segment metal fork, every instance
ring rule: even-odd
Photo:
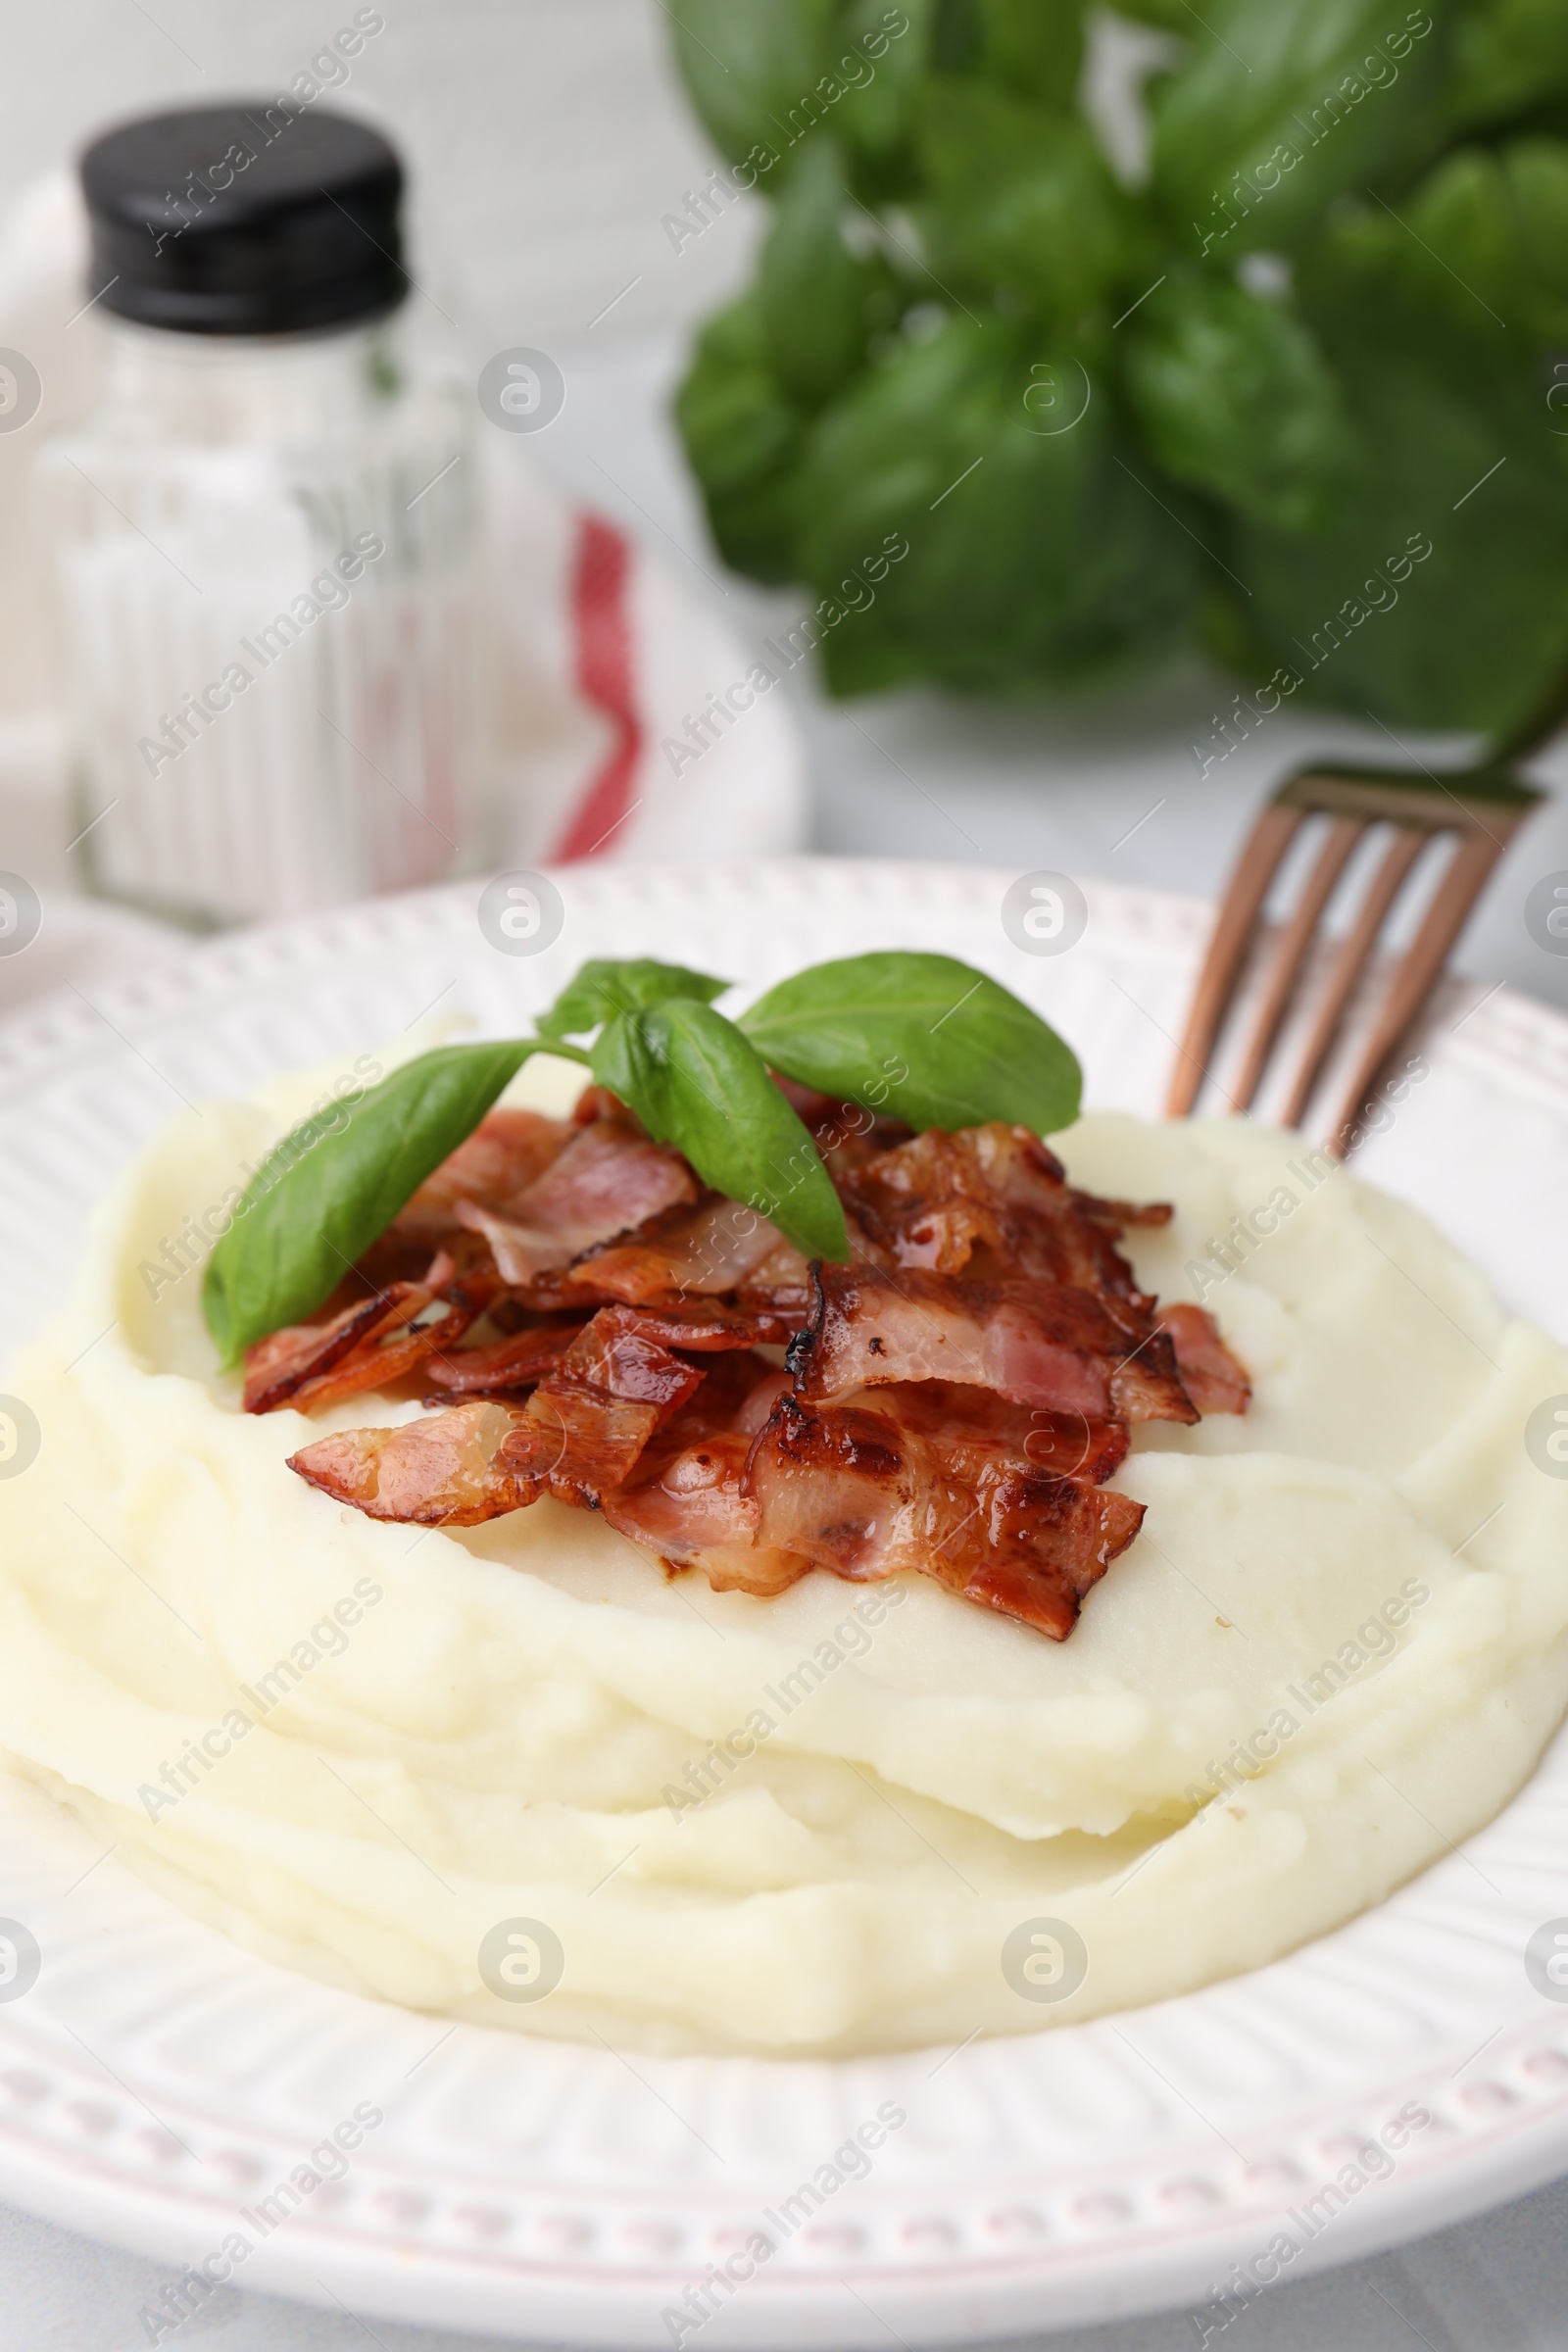
[[[1520,780],[1513,763],[1551,736],[1568,699],[1561,693],[1481,765],[1446,777],[1370,766],[1316,764],[1292,776],[1267,805],[1243,850],[1220,908],[1178,1055],[1166,1105],[1172,1117],[1190,1112],[1208,1070],[1269,893],[1287,853],[1309,817],[1326,816],[1329,824],[1299,898],[1280,928],[1242,1053],[1239,1078],[1226,1090],[1236,1110],[1250,1108],[1261,1088],[1280,1030],[1297,998],[1327,907],[1356,849],[1373,825],[1391,824],[1394,832],[1344,936],[1331,952],[1327,981],[1310,1017],[1279,1115],[1284,1125],[1298,1126],[1341,1029],[1353,992],[1422,853],[1440,835],[1454,835],[1457,843],[1413,939],[1394,970],[1352,1067],[1322,1149],[1344,1157],[1357,1108],[1377,1084],[1422,1009],[1477,899],[1512,837],[1544,795]]]

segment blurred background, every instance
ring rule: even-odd
[[[48,645],[50,551],[22,496],[39,446],[102,392],[97,312],[60,306],[86,268],[66,169],[88,136],[138,112],[283,91],[384,127],[407,162],[411,291],[399,329],[428,342],[466,404],[488,363],[524,351],[560,374],[524,436],[468,408],[494,565],[477,599],[513,707],[486,784],[502,805],[470,865],[572,855],[694,857],[800,848],[1046,867],[1213,895],[1264,795],[1307,754],[1448,766],[1540,709],[1568,642],[1568,147],[1556,137],[1568,71],[1563,12],[1533,0],[1452,0],[1432,10],[1244,5],[1201,19],[1181,0],[1137,0],[1124,15],[1054,0],[918,0],[908,9],[785,0],[518,0],[250,12],[222,0],[79,0],[67,11],[4,10],[17,109],[0,166],[0,336],[40,369],[38,414],[0,440],[0,525],[13,552],[0,584],[0,811],[7,866],[51,892],[81,889],[123,815],[78,841],[112,795],[83,787]],[[1488,892],[1458,954],[1470,971],[1568,1004],[1568,962],[1526,925],[1529,890],[1568,860],[1568,818],[1538,815]],[[629,543],[634,720],[563,637],[585,559],[566,539],[591,510]],[[779,684],[740,722],[710,709],[772,641]],[[1,1002],[58,978],[47,938],[0,964]],[[635,775],[605,795],[606,764],[636,722]],[[146,944],[102,919],[88,948],[101,958]],[[898,540],[910,548],[873,584],[865,566]],[[1531,774],[1554,785],[1568,768],[1548,751]],[[55,946],[82,952],[63,913]]]

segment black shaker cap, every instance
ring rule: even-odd
[[[107,310],[145,324],[198,334],[261,335],[342,325],[389,311],[407,294],[399,221],[404,173],[396,151],[380,133],[350,117],[291,101],[260,99],[142,117],[105,132],[83,152],[79,171],[91,223],[90,290]]]

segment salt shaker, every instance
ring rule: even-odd
[[[472,530],[466,405],[458,374],[416,353],[400,313],[409,289],[400,241],[401,165],[384,137],[349,117],[274,103],[179,111],[123,124],[90,145],[80,167],[92,230],[91,291],[108,337],[106,392],[95,414],[42,453],[69,658],[79,825],[94,889],[197,928],[296,913],[478,867],[469,662]]]

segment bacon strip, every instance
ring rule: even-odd
[[[867,1153],[835,1174],[843,1197],[869,1238],[896,1264],[985,1280],[1025,1278],[1077,1288],[1150,1306],[1114,1244],[1124,1225],[1166,1223],[1172,1211],[1164,1204],[1143,1209],[1074,1192],[1054,1155],[1027,1128],[993,1122],[950,1134],[932,1130],[889,1150]]]
[[[1048,1412],[1191,1422],[1200,1417],[1180,1385],[1169,1340],[1152,1330],[1143,1337],[1091,1291],[1041,1283],[977,1284],[911,1269],[895,1275],[867,1266],[823,1266],[818,1275],[820,1305],[815,1321],[791,1353],[802,1398],[828,1402],[863,1387],[935,1378],[971,1384]]]
[[[604,1298],[635,1303],[670,1296],[717,1297],[754,1278],[768,1260],[790,1248],[774,1225],[743,1204],[715,1196],[696,1209],[637,1238],[596,1252],[572,1268],[572,1289],[591,1290]],[[806,1260],[789,1251],[804,1280]]]
[[[728,1356],[709,1374],[701,1389],[646,1448],[632,1480],[603,1504],[611,1525],[659,1555],[668,1571],[686,1565],[702,1571],[714,1591],[743,1590],[760,1596],[778,1592],[808,1572],[810,1563],[799,1556],[757,1544],[758,1505],[743,1490],[750,1447],[780,1394],[789,1390],[789,1377],[754,1355]]]
[[[575,1323],[564,1326],[531,1327],[495,1344],[457,1349],[430,1366],[426,1403],[447,1405],[462,1397],[507,1395],[528,1388],[561,1368],[583,1324]]]
[[[243,1409],[249,1413],[267,1413],[289,1401],[305,1380],[333,1366],[381,1322],[387,1311],[387,1293],[359,1299],[323,1323],[280,1327],[246,1350]],[[410,1284],[394,1286],[402,1296],[409,1296],[417,1286]]]
[[[537,1183],[573,1135],[571,1122],[550,1118],[531,1110],[507,1108],[491,1110],[471,1135],[437,1167],[404,1206],[390,1230],[401,1238],[442,1240],[458,1225],[457,1207],[464,1201],[498,1211]]]
[[[537,1274],[568,1265],[588,1250],[678,1206],[695,1203],[699,1188],[684,1158],[613,1120],[602,1119],[580,1129],[535,1182],[510,1202],[504,1215],[468,1199],[456,1202],[457,1221],[485,1236],[508,1284],[526,1287]]]
[[[287,1466],[339,1503],[351,1504],[374,1519],[428,1525],[473,1525],[514,1510],[534,1496],[522,1494],[496,1462],[499,1451],[520,1417],[516,1409],[495,1401],[474,1401],[398,1428],[366,1428],[331,1435],[294,1453]]]
[[[1223,1341],[1214,1318],[1204,1309],[1191,1302],[1176,1302],[1160,1310],[1159,1326],[1171,1339],[1182,1383],[1200,1414],[1245,1414],[1251,1399],[1251,1386],[1249,1376]]]
[[[806,1317],[791,1306],[778,1307],[762,1299],[744,1305],[730,1306],[715,1301],[685,1299],[678,1302],[642,1306],[628,1312],[628,1324],[665,1347],[704,1354],[748,1349],[764,1345],[786,1345],[798,1336]]]
[[[1054,1414],[1020,1405],[985,1390],[937,1382],[924,1382],[881,1391],[870,1400],[877,1410],[893,1410],[904,1427],[937,1441],[962,1458],[972,1450],[975,1459],[999,1447],[1034,1469],[1097,1485],[1112,1476],[1127,1456],[1130,1432],[1122,1421],[1091,1419],[1081,1414]]]
[[[455,1350],[431,1368],[427,1402],[445,1404],[460,1396],[511,1394],[534,1386],[574,1362],[571,1352],[587,1324],[579,1322],[528,1328],[499,1343]],[[633,1331],[663,1348],[705,1354],[746,1350],[764,1344],[787,1344],[801,1328],[802,1315],[761,1306],[746,1311],[706,1300],[629,1310],[619,1329]]]
[[[437,1283],[400,1282],[340,1311],[323,1324],[284,1327],[247,1350],[243,1409],[260,1415],[290,1403],[302,1411],[366,1390],[382,1388],[403,1377],[459,1337],[480,1311],[478,1302],[457,1289],[449,1299],[439,1299]],[[452,1279],[449,1259],[436,1281]]]
[[[919,1571],[966,1597],[1019,1619],[1059,1641],[1071,1630],[1083,1595],[1136,1534],[1145,1512],[1132,1498],[1039,1470],[1002,1449],[949,1448],[903,1426],[894,1412],[855,1405],[808,1410],[796,1397],[781,1398],[753,1448],[745,1486],[759,1505],[758,1540],[855,1581],[879,1580],[903,1571]]]
[[[600,1508],[606,1494],[626,1480],[649,1439],[695,1392],[703,1376],[647,1332],[636,1309],[603,1308],[575,1339],[560,1370],[541,1382],[498,1458],[509,1476],[564,1500]]]

